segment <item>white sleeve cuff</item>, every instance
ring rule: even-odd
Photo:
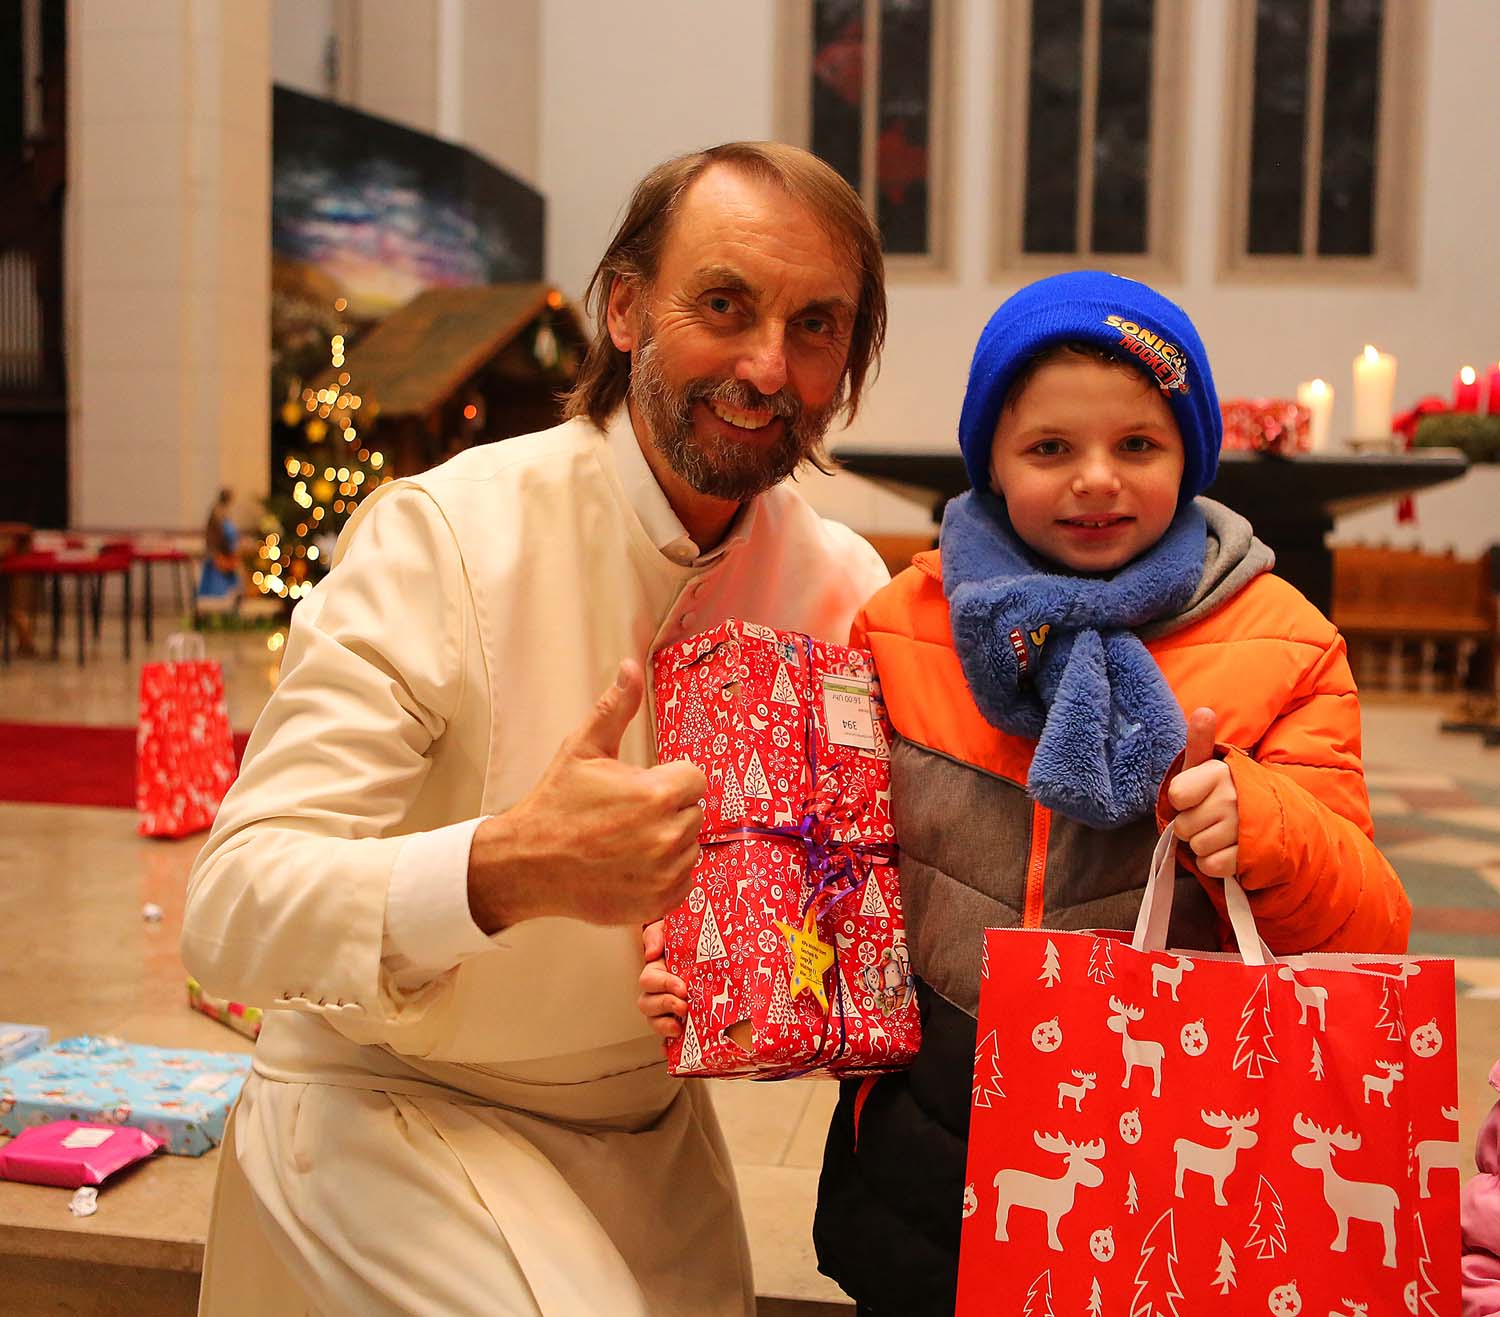
[[[400,991],[412,991],[453,968],[468,957],[494,948],[496,944],[474,923],[469,908],[467,874],[470,848],[481,817],[406,837],[397,854],[389,880],[381,961]]]

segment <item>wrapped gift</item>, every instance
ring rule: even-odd
[[[173,1154],[198,1156],[220,1142],[229,1111],[251,1066],[247,1055],[141,1046],[106,1037],[82,1036],[62,1040],[0,1071],[0,1130],[11,1134],[58,1119],[131,1126],[145,1131]]]
[[[137,1128],[58,1120],[24,1130],[0,1150],[0,1178],[29,1183],[68,1188],[101,1184],[108,1176],[153,1154],[161,1145],[151,1136]]]
[[[1224,430],[1223,448],[1228,451],[1237,450],[1284,454],[1309,450],[1311,446],[1311,428],[1309,407],[1301,403],[1284,399],[1229,399],[1221,402]]]
[[[48,1029],[40,1026],[0,1022],[0,1067],[19,1060],[46,1045],[49,1037]]]
[[[659,759],[691,759],[708,777],[700,855],[689,899],[665,921],[665,960],[689,987],[684,1033],[668,1049],[671,1070],[684,1075],[773,1077],[816,1070],[828,1074],[872,1073],[905,1067],[915,1053],[921,1031],[906,951],[890,804],[890,731],[868,653],[736,620],[655,654],[653,672]]]
[[[263,1012],[260,1008],[231,1001],[206,992],[194,977],[189,976],[187,980],[187,993],[190,1006],[210,1018],[253,1040],[259,1037]]]

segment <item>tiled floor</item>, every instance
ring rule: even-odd
[[[0,804],[0,1018],[33,1019],[61,1034],[85,1031],[118,1032],[141,1041],[234,1048],[236,1037],[185,1010],[177,948],[184,879],[198,842],[149,842],[136,838],[130,813],[108,810]],[[1366,706],[1366,755],[1378,839],[1405,880],[1416,908],[1412,949],[1455,957],[1465,993],[1460,1003],[1461,1131],[1466,1144],[1493,1098],[1483,1080],[1500,1048],[1500,751],[1436,732],[1446,705],[1430,699],[1422,705],[1371,699]],[[810,1225],[824,1129],[835,1097],[832,1084],[805,1080],[770,1085],[722,1084],[713,1089],[739,1175],[762,1295],[836,1304],[840,1291],[816,1273],[810,1242]],[[84,670],[69,662],[19,661],[0,672],[0,720],[129,724],[135,722],[137,668],[120,659],[118,641],[106,634],[98,654]],[[263,637],[209,636],[209,654],[223,661],[234,726],[248,728],[272,686],[275,668]],[[191,1235],[195,1201],[206,1204],[206,1163],[183,1201],[140,1207],[144,1214],[163,1212],[178,1234]],[[164,910],[159,925],[140,918],[147,902]],[[15,1200],[0,1194],[0,1224]],[[122,1193],[115,1215],[129,1210]],[[145,1196],[144,1176],[132,1190]]]
[[[1500,752],[1482,747],[1475,738],[1439,734],[1433,728],[1443,706],[1430,700],[1416,706],[1371,701],[1366,708],[1367,773],[1378,842],[1403,879],[1414,906],[1411,950],[1455,958],[1461,990],[1500,989]]]

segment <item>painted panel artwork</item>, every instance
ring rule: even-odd
[[[540,280],[543,272],[545,204],[541,193],[473,151],[336,103],[277,86],[273,96],[272,238],[273,258],[272,338],[273,396],[280,400],[293,380],[309,377],[324,366],[331,334],[359,331],[430,288]],[[340,297],[348,303],[339,314],[333,306]]]
[[[273,107],[273,248],[278,261],[312,268],[337,287],[355,319],[376,319],[427,288],[541,279],[542,275],[544,201],[534,189],[469,150],[343,106],[277,87]]]

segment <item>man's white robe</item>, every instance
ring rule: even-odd
[[[842,641],[855,611],[887,576],[873,549],[841,526],[821,520],[787,484],[752,501],[719,556],[704,566],[679,566],[661,553],[636,517],[599,430],[578,419],[547,431],[474,449],[419,477],[386,486],[364,503],[341,538],[333,572],[295,611],[279,686],[252,734],[244,764],[191,875],[182,946],[188,968],[212,992],[271,1008],[225,1148],[202,1293],[204,1313],[341,1313],[746,1314],[755,1300],[731,1168],[705,1091],[666,1076],[657,1039],[636,1011],[640,932],[556,918],[522,923],[424,986],[404,991],[382,955],[390,871],[406,836],[507,809],[528,792],[619,665],[733,616]],[[655,762],[650,718],[643,713],[626,731],[620,758],[644,766]]]

